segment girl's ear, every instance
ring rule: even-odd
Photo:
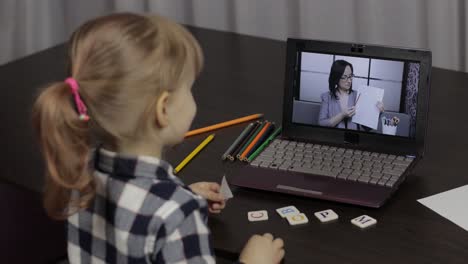
[[[159,97],[156,104],[156,118],[155,116],[156,121],[156,125],[160,128],[164,128],[168,126],[169,124],[169,120],[168,113],[167,109],[168,109],[169,98],[170,96],[169,92],[165,91],[164,91]]]

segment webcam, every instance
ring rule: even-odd
[[[366,45],[358,44],[352,44],[351,48],[351,52],[363,53],[365,46]]]

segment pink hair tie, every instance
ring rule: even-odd
[[[66,82],[71,88],[74,99],[79,115],[79,119],[84,121],[88,121],[90,119],[88,115],[87,114],[87,109],[85,105],[81,99],[79,93],[78,94],[79,87],[77,82],[74,78],[70,77],[65,80],[65,84]]]

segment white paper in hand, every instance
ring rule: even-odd
[[[384,89],[380,88],[363,85],[356,88],[358,98],[355,106],[356,108],[356,113],[352,118],[352,122],[366,126],[377,130],[379,119],[380,111],[377,106],[377,103],[383,101],[384,93]]]
[[[233,196],[232,191],[231,191],[226,179],[225,174],[222,179],[220,191],[221,195],[227,200],[234,197]]]

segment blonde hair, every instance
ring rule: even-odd
[[[164,91],[171,91],[178,88],[185,82],[192,80],[200,73],[203,62],[203,55],[197,42],[189,32],[181,26],[159,16],[147,16],[125,13],[121,13],[98,18],[85,23],[74,32],[69,43],[69,55],[71,76],[79,83],[79,93],[86,105],[91,119],[87,122],[80,120],[73,100],[70,86],[64,82],[52,83],[41,92],[33,107],[32,121],[40,142],[46,165],[46,175],[44,199],[45,208],[50,216],[57,219],[63,219],[80,209],[88,207],[95,195],[96,184],[89,166],[91,148],[94,142],[104,142],[107,146],[116,147],[123,140],[136,140],[153,127],[158,96]]]

